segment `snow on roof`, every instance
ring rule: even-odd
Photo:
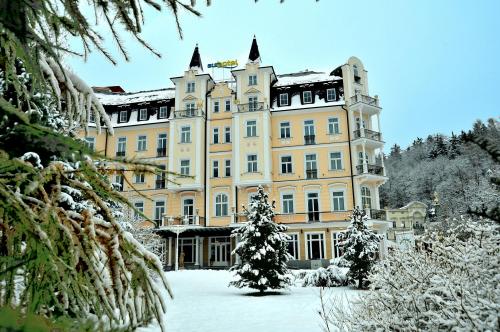
[[[274,101],[272,105],[272,111],[279,111],[292,110],[305,109],[319,107],[324,107],[329,106],[331,107],[336,106],[345,105],[345,102],[342,96],[338,101],[327,102],[322,98],[316,97],[314,103],[301,104],[300,95],[294,95],[291,99],[290,105],[278,107],[277,100]]]
[[[126,104],[147,102],[160,100],[171,99],[175,98],[175,88],[165,88],[163,89],[152,90],[146,91],[133,92],[123,93],[101,93],[97,92],[95,94],[102,104],[107,105],[119,105]]]
[[[330,75],[325,72],[318,72],[306,70],[301,72],[277,75],[278,80],[275,84],[274,87],[303,84],[328,81],[341,80],[342,78],[338,76]]]

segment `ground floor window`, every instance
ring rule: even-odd
[[[324,242],[324,235],[321,233],[311,233],[307,235],[306,239],[307,241],[306,245],[307,247],[308,259],[324,259],[325,257]]]
[[[295,259],[298,260],[299,258],[299,251],[298,238],[298,234],[288,234],[290,238],[289,239],[287,242],[288,253]]]
[[[187,263],[194,263],[195,255],[195,239],[193,238],[183,238],[179,239],[179,258],[183,252],[184,254],[184,262]]]
[[[333,257],[338,258],[336,257],[341,257],[343,254],[343,246],[339,245],[342,241],[342,233],[332,233],[332,243],[333,249],[332,247],[333,253]]]
[[[210,238],[210,266],[228,266],[230,261],[231,248],[230,237],[216,237],[214,238]]]

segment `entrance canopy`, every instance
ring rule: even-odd
[[[234,228],[232,227],[194,227],[189,227],[180,233],[180,236],[184,237],[199,236],[230,236]],[[176,236],[176,227],[162,227],[155,230],[156,233],[164,237],[171,237]]]

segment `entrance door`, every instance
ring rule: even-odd
[[[231,250],[230,245],[230,239],[227,237],[221,237],[219,238],[212,238],[211,241],[211,259],[210,257],[211,266],[218,266],[222,267],[229,266],[230,260],[230,254]]]
[[[307,193],[307,197],[308,217],[308,221],[311,222],[319,221],[319,197],[318,193]]]

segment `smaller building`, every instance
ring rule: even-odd
[[[412,232],[418,234],[423,228],[427,211],[427,205],[421,202],[413,201],[403,207],[394,209],[386,209],[386,217],[388,221],[392,222],[392,227],[388,229],[387,235],[389,240],[393,241],[397,240],[398,235],[407,234]]]

